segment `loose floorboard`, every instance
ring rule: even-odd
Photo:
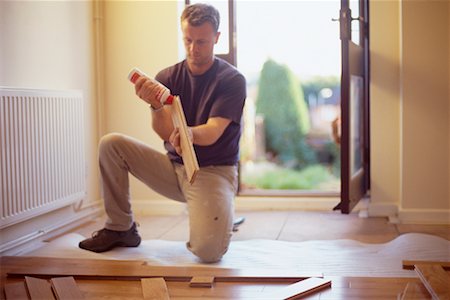
[[[430,265],[424,264],[415,265],[415,270],[422,282],[434,299],[450,299],[450,277],[442,267],[438,265],[434,264]]]
[[[164,278],[142,278],[141,281],[142,290],[143,294],[143,298],[149,300],[169,300],[169,296],[166,282],[165,282]]]
[[[59,277],[53,278],[50,280],[52,287],[53,290],[58,300],[72,300],[75,299],[80,300],[84,299],[78,287],[74,278],[70,276],[68,277]]]

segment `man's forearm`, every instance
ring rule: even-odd
[[[230,122],[230,120],[218,117],[214,118],[210,118],[207,123],[199,126],[191,127],[193,138],[193,143],[197,145],[206,146],[214,144],[220,137]]]
[[[164,141],[168,141],[170,135],[174,129],[171,116],[170,108],[168,107],[164,107],[164,108],[160,110],[152,111],[152,127],[153,129]]]

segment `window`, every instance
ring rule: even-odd
[[[232,64],[236,66],[236,56],[235,54],[236,46],[234,42],[235,31],[234,28],[235,21],[234,8],[234,0],[226,1],[210,1],[186,0],[186,5],[190,4],[199,3],[205,3],[213,5],[219,11],[220,15],[220,20],[219,31],[221,34],[218,43],[215,48],[215,52],[216,56],[220,57]]]

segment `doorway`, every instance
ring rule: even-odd
[[[258,10],[252,1],[235,1],[236,29],[236,61],[238,69],[244,74],[247,80],[248,95],[244,112],[244,128],[241,143],[240,194],[276,192],[281,194],[294,192],[299,194],[315,192],[339,194],[340,189],[340,150],[332,135],[332,122],[340,115],[340,93],[341,57],[338,22],[333,22],[332,18],[337,16],[340,6],[340,1],[266,1],[258,2]]]

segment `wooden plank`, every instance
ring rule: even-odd
[[[26,288],[24,280],[19,282],[9,283],[5,284],[4,289],[6,297],[7,300],[26,300],[30,299]]]
[[[213,286],[214,280],[215,279],[214,276],[196,276],[191,279],[189,286],[192,287],[203,287],[210,288]]]
[[[196,175],[199,170],[199,166],[193,145],[189,135],[188,128],[181,102],[179,97],[175,96],[171,107],[171,111],[172,119],[174,126],[179,129],[180,137],[180,145],[182,150],[182,154],[181,154],[187,175],[190,183],[193,183]]]
[[[429,294],[427,290],[425,288],[422,283],[414,282],[408,282],[406,285],[404,290],[398,297],[399,300],[404,300],[423,299],[430,299]]]
[[[25,275],[25,280],[28,291],[31,299],[34,300],[48,300],[55,299],[52,290],[50,283],[48,283],[48,281],[43,279],[26,276]]]
[[[165,281],[164,278],[142,278],[141,281],[142,290],[144,299],[157,300],[168,300],[170,299],[167,286]]]
[[[444,270],[450,271],[450,261],[433,261],[413,260],[403,260],[402,263],[403,269],[408,269],[413,270],[416,268],[413,266],[418,265],[426,264],[429,265],[438,265],[444,268]]]
[[[189,282],[193,277],[200,276],[215,276],[215,282],[278,282],[293,283],[306,278],[324,276],[321,274],[288,270],[252,269],[230,269],[213,267],[201,266],[171,267],[173,266],[153,266],[144,261],[123,260],[73,259],[68,260],[63,258],[6,256],[2,258],[2,266],[6,267],[8,277],[15,277],[32,276],[49,278],[65,276],[72,276],[76,279],[106,279],[139,280],[142,278],[162,277],[167,281],[176,281]]]
[[[419,264],[415,266],[415,270],[424,285],[428,291],[431,295],[433,299],[450,299],[450,277],[441,266],[437,265]]]
[[[403,290],[409,281],[416,282],[423,286],[418,277],[401,278],[365,277],[345,277],[334,276],[326,278],[332,280],[332,288],[325,289],[304,297],[306,299],[375,299],[396,299],[399,292]],[[223,282],[215,282],[213,288],[190,288],[188,282],[175,282],[171,281],[166,283],[170,294],[170,299],[233,299],[274,300],[274,297],[268,297],[269,294],[289,285],[288,283],[247,283],[235,282],[231,283]],[[128,280],[123,281],[113,280],[77,280],[77,284],[84,295],[85,299],[143,299],[141,282]],[[420,299],[432,299],[427,290],[423,287],[426,295]],[[7,282],[12,282],[19,279],[6,278]],[[7,269],[3,268],[3,263],[1,270],[6,273]],[[357,288],[355,288],[355,283],[357,283]]]
[[[179,96],[175,96],[172,103],[171,110],[171,114],[173,125],[179,129],[180,135],[180,142],[182,150],[182,154],[181,154],[188,178],[191,184],[194,182],[196,174],[199,170],[198,162],[192,142],[189,137],[187,124],[184,113]],[[129,72],[128,78],[134,85],[140,76],[144,76],[150,78],[150,77],[137,68],[135,68]]]
[[[75,281],[73,277],[69,276],[70,277],[60,277],[52,278],[50,282],[55,293],[57,299],[63,300],[68,299],[84,299],[84,298]]]
[[[305,279],[293,284],[283,288],[270,295],[277,299],[297,299],[304,296],[318,291],[326,288],[331,287],[331,280],[327,279],[320,278],[316,278],[312,277],[312,278]]]

